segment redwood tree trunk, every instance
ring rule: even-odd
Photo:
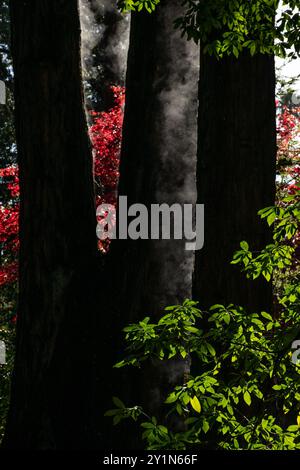
[[[197,118],[197,88],[199,69],[199,58],[198,47],[192,42],[187,42],[174,27],[173,22],[184,11],[180,0],[164,0],[151,15],[142,12],[132,15],[129,53],[127,69],[126,100],[120,173],[119,195],[128,196],[128,204],[141,203],[150,208],[151,204],[196,203],[195,174],[196,170]],[[164,307],[178,303],[191,296],[192,274],[194,262],[194,253],[185,249],[185,240],[117,240],[112,243],[111,251],[107,258],[107,275],[110,288],[109,311],[114,321],[107,334],[107,342],[113,341],[108,337],[118,331],[128,323],[139,320],[148,315],[155,321],[163,314]],[[147,369],[143,378],[138,374],[134,379],[125,371],[122,391],[118,392],[131,404],[142,403],[150,414],[161,415],[161,406],[169,389],[176,383],[182,383],[189,366],[188,361],[177,359],[172,363],[156,363]],[[112,394],[120,389],[119,370]],[[115,350],[112,354],[117,360],[119,351]]]
[[[80,63],[80,29],[77,0],[35,0],[27,1],[11,0],[12,44],[15,78],[16,124],[21,193],[20,234],[20,286],[17,332],[17,348],[10,409],[4,443],[5,448],[24,449],[51,449],[84,448],[93,445],[91,424],[92,358],[91,344],[93,324],[92,298],[96,256],[95,229],[95,214],[93,190],[92,161],[83,106]]]
[[[258,210],[274,204],[275,190],[276,129],[275,118],[275,78],[273,57],[259,55],[252,57],[246,53],[237,60],[233,57],[217,60],[205,55],[201,56],[199,94],[199,136],[197,178],[198,202],[205,204],[205,237],[204,248],[196,254],[196,263],[194,277],[194,298],[200,301],[200,305],[206,308],[217,303],[235,303],[246,307],[250,310],[272,310],[271,284],[263,280],[250,281],[240,272],[239,267],[230,264],[233,254],[239,247],[240,241],[247,240],[254,251],[261,250],[270,240],[270,231],[257,214]]]

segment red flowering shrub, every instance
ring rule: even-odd
[[[116,205],[117,193],[117,188],[119,176],[119,162],[122,136],[123,110],[125,103],[125,89],[121,87],[112,87],[116,104],[107,112],[91,113],[93,123],[90,129],[90,136],[93,147],[94,161],[94,174],[96,186],[96,203],[98,207],[102,203]],[[100,251],[106,253],[109,248],[110,241],[108,239],[104,241],[99,240],[98,245]],[[101,217],[98,217],[98,222],[101,222]]]
[[[283,106],[279,113],[277,122],[278,148],[278,170],[280,177],[278,184],[279,194],[279,199],[281,199],[288,194],[296,194],[300,189],[300,107],[291,109],[286,106]]]
[[[291,207],[300,200],[300,107],[296,107],[290,108],[286,106],[281,106],[277,103],[279,111],[277,119],[277,144],[278,148],[277,157],[277,205],[283,208]],[[286,244],[294,247],[295,254],[291,268],[290,276],[294,276],[300,269],[300,227],[299,225],[297,231],[291,239],[286,240]]]
[[[125,101],[125,90],[121,87],[112,87],[116,104],[107,112],[91,112],[92,120],[92,124],[89,130],[93,148],[94,162],[94,177],[95,175],[97,205],[104,203],[116,204],[116,194],[119,175],[119,161],[121,145],[123,114],[123,109]],[[18,267],[19,227],[18,219],[19,215],[19,188],[18,167],[15,165],[0,169],[0,180],[2,189],[1,193],[4,202],[0,202],[0,287],[6,285],[10,284],[17,280]],[[104,242],[99,242],[99,249],[105,253],[108,249],[109,241]]]
[[[18,276],[18,263],[19,262],[15,261],[14,262],[6,263],[2,266],[0,266],[0,287],[4,285],[7,285],[12,283],[17,280]]]
[[[291,110],[285,105],[278,116],[277,126],[278,140],[282,146],[288,146],[292,136],[294,130],[297,126],[298,120],[296,111],[291,112]]]
[[[98,198],[97,202],[115,203],[116,199],[116,193],[119,175],[119,162],[122,136],[123,110],[125,102],[125,90],[121,87],[111,87],[114,93],[115,105],[107,112],[91,112],[93,122],[90,128],[90,136],[93,147],[94,159],[94,170],[95,180],[98,188],[97,193]]]
[[[18,170],[17,166],[11,166],[0,170],[0,176],[1,186],[3,187],[4,201],[0,203],[0,247],[1,251],[0,276],[0,286],[14,282],[17,278],[18,263],[17,262],[19,242],[18,234],[19,230],[19,225],[18,221],[19,215],[19,187]]]

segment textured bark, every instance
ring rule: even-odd
[[[195,89],[197,85],[199,68],[197,46],[180,37],[180,33],[173,28],[173,22],[183,11],[179,1],[168,1],[162,2],[155,15],[142,14],[134,15],[132,20],[131,43],[128,63],[127,90],[120,172],[119,194],[128,196],[128,205],[138,202],[145,204],[149,209],[151,203],[166,203],[170,205],[176,203],[194,203],[196,199],[195,174],[196,156],[196,133],[197,97]],[[121,298],[126,299],[126,315],[128,319],[137,319],[147,310],[155,316],[161,315],[161,308],[173,301],[179,302],[190,293],[190,282],[193,265],[193,255],[185,249],[185,240],[170,240],[124,241],[116,241],[114,249],[120,251],[121,256],[134,261],[128,265],[129,275],[121,274]],[[132,295],[128,295],[130,289]]]
[[[247,240],[252,250],[259,250],[270,241],[270,231],[257,215],[259,209],[274,204],[275,188],[276,129],[275,120],[275,78],[273,57],[259,55],[252,58],[248,53],[238,59],[228,58],[219,61],[208,56],[201,56],[199,94],[199,136],[197,178],[198,202],[205,204],[205,237],[204,248],[196,254],[196,263],[194,277],[194,298],[200,301],[201,306],[206,308],[217,303],[236,303],[254,310],[272,310],[271,285],[262,280],[248,281],[237,266],[230,265],[233,253],[238,249],[240,241]]]
[[[197,46],[181,37],[179,32],[174,30],[173,21],[182,14],[181,0],[168,0],[162,2],[154,14],[133,14],[131,21],[131,35],[127,70],[126,101],[120,174],[119,195],[128,195],[128,204],[143,203],[149,208],[151,203],[166,203],[170,205],[177,203],[195,203],[196,198],[195,177],[196,170],[197,110],[197,88],[199,69],[199,55]],[[114,333],[129,322],[144,318],[147,314],[155,321],[162,315],[164,307],[180,302],[191,295],[191,286],[194,256],[192,252],[185,250],[185,240],[118,240],[113,243],[107,261],[112,303],[109,310],[114,318]],[[189,368],[188,362],[178,359],[171,363],[157,363],[147,369],[144,378],[138,375],[135,380],[125,377],[127,391],[122,391],[130,404],[143,403],[147,412],[159,415],[166,392],[176,383],[182,383],[184,374]]]
[[[93,324],[92,300],[96,255],[95,232],[95,215],[92,172],[92,161],[83,108],[80,65],[80,29],[77,0],[11,0],[12,39],[15,79],[16,124],[21,193],[20,230],[20,286],[17,334],[17,348],[10,409],[4,443],[5,448],[24,449],[50,449],[83,448],[93,444],[91,437],[90,407],[92,403],[91,344]]]

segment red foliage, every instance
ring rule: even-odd
[[[16,165],[0,169],[0,175],[1,183],[4,188],[4,192],[8,201],[7,203],[0,203],[0,235],[1,257],[0,278],[0,286],[14,282],[17,278],[18,266],[17,260],[18,254],[19,240],[18,236],[19,230],[19,186],[18,169]]]
[[[278,162],[277,195],[278,204],[282,207],[286,207],[299,201],[300,193],[300,107],[295,107],[291,109],[284,105],[280,110],[277,121],[277,143],[278,147],[277,158]],[[295,247],[295,255],[293,262],[292,269],[298,268],[300,259],[300,225],[298,230],[291,240],[287,240],[287,244]],[[287,196],[293,196],[286,201],[283,199]]]
[[[95,175],[97,205],[103,203],[115,204],[119,174],[119,162],[122,134],[123,112],[125,100],[125,90],[121,87],[112,87],[115,100],[114,106],[108,112],[91,112],[92,124],[89,131],[93,148],[94,162],[94,177]],[[0,170],[0,180],[6,192],[7,203],[0,204],[0,238],[1,254],[0,285],[9,284],[17,279],[18,234],[19,194],[18,166],[10,166]],[[286,162],[283,169],[281,168],[280,173],[283,178],[279,184],[281,192],[288,194],[299,194],[300,186],[300,155],[299,144],[300,108],[291,110],[284,105],[279,111],[277,123],[278,147],[278,161],[284,160]],[[99,249],[105,253],[109,246],[109,241],[99,243]]]
[[[119,162],[122,132],[123,115],[123,111],[125,100],[125,90],[121,87],[111,87],[114,93],[115,105],[107,112],[96,113],[92,112],[92,124],[89,131],[93,148],[94,162],[94,173],[97,190],[96,189],[97,206],[103,202],[112,204],[116,204],[116,193],[119,175]],[[18,220],[19,214],[19,188],[18,167],[15,165],[0,169],[0,180],[4,189],[3,193],[7,202],[0,204],[0,242],[1,256],[0,260],[1,264],[0,269],[0,286],[7,285],[17,280],[18,272],[18,256],[19,238],[18,240],[19,226]],[[99,242],[99,249],[105,253],[109,246],[109,241],[104,242]]]
[[[2,251],[10,251],[13,253],[17,252],[19,244],[18,238],[19,226],[18,220],[19,216],[19,203],[11,206],[5,207],[2,205],[0,205],[0,243],[2,246]]]
[[[102,191],[98,192],[98,202],[114,203],[116,199],[116,192],[119,175],[119,161],[122,136],[123,110],[125,102],[125,90],[121,87],[111,87],[114,93],[115,105],[107,112],[91,113],[93,123],[90,129],[90,137],[92,142],[94,155],[94,172],[96,183],[102,186]]]
[[[293,132],[297,125],[297,118],[296,114],[291,112],[287,106],[283,106],[281,112],[278,116],[277,128],[278,138],[281,145],[288,145],[291,139]]]
[[[283,106],[280,110],[277,120],[277,132],[278,158],[279,170],[281,177],[280,190],[291,195],[298,193],[300,186],[300,140],[299,136],[300,128],[300,108],[289,109],[287,106]],[[279,196],[284,196],[284,193]]]
[[[16,281],[18,277],[18,263],[19,262],[15,261],[10,263],[6,263],[2,266],[0,266],[0,286],[7,285],[12,283]]]
[[[117,197],[117,188],[119,176],[119,164],[122,136],[123,112],[125,101],[125,89],[121,87],[111,87],[114,93],[115,105],[107,112],[91,113],[93,123],[90,129],[90,137],[93,145],[94,161],[94,174],[96,185],[96,202],[97,206],[103,203],[111,204],[115,206]],[[100,241],[99,239],[98,244],[99,250],[105,253],[109,250],[110,240]]]

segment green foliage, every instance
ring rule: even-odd
[[[293,265],[293,255],[295,251],[295,247],[289,243],[297,232],[300,221],[300,198],[293,196],[287,196],[281,201],[281,205],[268,207],[258,212],[261,218],[266,220],[269,226],[274,225],[273,243],[268,245],[259,253],[255,256],[249,249],[247,242],[243,241],[240,245],[241,249],[234,254],[232,264],[241,264],[243,270],[246,274],[248,278],[255,279],[262,275],[268,281],[274,276],[280,275],[281,270],[285,270]]]
[[[140,366],[141,363],[150,357],[161,359],[170,359],[179,354],[184,358],[187,356],[187,343],[192,351],[194,338],[202,332],[193,326],[196,318],[201,318],[201,312],[195,307],[197,303],[192,301],[186,300],[182,306],[170,306],[165,309],[166,315],[156,324],[149,323],[150,319],[148,316],[137,324],[130,325],[124,329],[127,346],[128,357],[116,365],[117,368],[126,365],[131,365]]]
[[[184,3],[187,7],[185,15],[177,20],[176,24],[189,38],[193,38],[197,43],[200,39],[205,46],[204,50],[210,54],[220,57],[232,54],[237,57],[246,48],[252,56],[256,53],[274,53],[280,56],[286,56],[287,50],[290,57],[299,55],[300,49],[299,33],[300,29],[300,17],[295,0],[283,0],[284,11],[279,14],[277,21],[275,19],[279,4],[279,0],[255,0],[246,2],[242,0],[221,0],[201,1],[185,0]]]
[[[144,10],[144,9],[150,13],[152,13],[156,8],[156,7],[160,2],[160,0],[141,0],[137,1],[131,0],[121,0],[118,2],[119,8],[120,6],[121,11],[125,12],[132,11],[140,11]]]
[[[299,37],[300,27],[300,17],[297,0],[283,0],[283,9],[276,20],[275,19],[279,4],[279,0],[254,0],[250,1],[240,0],[183,0],[183,4],[186,8],[183,16],[176,19],[175,24],[189,39],[193,39],[198,43],[199,39],[204,46],[204,52],[220,57],[233,54],[236,58],[244,50],[248,50],[252,56],[257,53],[274,53],[279,56],[295,57],[300,55],[300,41]],[[123,11],[145,9],[152,13],[160,0],[142,0],[138,1],[128,0],[121,0],[119,4]]]
[[[6,417],[8,411],[11,375],[13,367],[15,348],[15,324],[11,320],[12,312],[15,312],[17,298],[17,288],[15,284],[1,287],[0,302],[0,309],[1,313],[0,324],[0,341],[5,342],[6,354],[6,364],[0,364],[0,442],[1,442],[4,432]]]
[[[167,307],[159,323],[151,323],[149,318],[125,328],[128,357],[116,366],[120,367],[128,365],[142,366],[143,362],[154,357],[163,360],[190,355],[197,375],[189,377],[185,383],[171,390],[165,401],[166,415],[180,415],[186,424],[186,431],[174,432],[156,419],[147,415],[147,411],[139,407],[127,408],[122,404],[120,411],[112,410],[106,414],[142,421],[142,435],[148,449],[183,449],[195,446],[199,448],[245,449],[264,449],[281,450],[300,449],[300,364],[298,358],[300,351],[292,352],[294,339],[300,338],[299,306],[300,302],[300,287],[297,279],[290,280],[279,290],[277,313],[260,312],[248,313],[241,306],[229,305],[213,305],[208,312],[200,311],[194,301],[186,300],[182,305]],[[254,279],[261,275],[268,281],[282,273],[292,264],[295,247],[288,245],[295,227],[300,221],[299,202],[296,197],[288,207],[270,207],[260,211],[260,216],[274,227],[274,241],[259,253],[252,253],[247,242],[241,242],[240,249],[234,256],[233,263],[240,264],[247,276]]]
[[[113,424],[115,425],[119,423],[122,419],[131,418],[135,421],[143,414],[143,411],[141,407],[137,406],[135,406],[131,408],[125,407],[125,404],[117,397],[113,397],[113,402],[116,407],[116,408],[109,410],[105,413],[105,416],[108,416],[113,417]]]

